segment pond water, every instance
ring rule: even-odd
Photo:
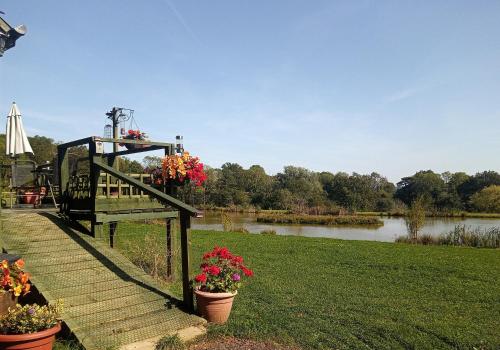
[[[321,237],[345,239],[393,242],[399,236],[406,235],[406,226],[403,218],[397,217],[392,218],[385,217],[381,218],[385,225],[378,227],[342,226],[302,225],[290,225],[257,223],[255,214],[227,213],[231,218],[235,228],[242,227],[253,233],[259,233],[264,230],[274,230],[280,235],[291,235],[311,237]],[[454,229],[455,225],[465,225],[473,227],[489,228],[492,227],[500,227],[500,219],[458,218],[427,218],[424,226],[420,232],[435,235],[448,232]],[[216,230],[223,231],[223,226],[221,220],[220,213],[210,212],[206,212],[203,218],[198,218],[193,220],[192,229]]]

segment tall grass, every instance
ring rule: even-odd
[[[276,215],[268,214],[266,215],[259,215],[257,218],[257,222],[267,223],[288,224],[301,224],[324,225],[383,225],[383,222],[379,218],[366,216],[343,216],[321,215],[309,215],[287,214]]]
[[[438,236],[434,236],[427,234],[420,234],[416,241],[412,241],[409,236],[401,236],[396,239],[396,243],[414,243],[426,245],[442,245],[465,246],[481,248],[500,248],[500,227],[485,228],[462,225],[456,225],[453,230]]]

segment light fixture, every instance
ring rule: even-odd
[[[15,46],[16,40],[22,36],[26,34],[27,30],[26,26],[22,25],[18,26],[14,28],[9,25],[1,16],[0,18],[0,57],[4,55],[2,54],[9,49]]]
[[[183,136],[179,135],[177,135],[176,138],[176,153],[182,153],[184,152],[183,143]]]

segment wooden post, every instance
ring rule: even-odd
[[[172,262],[173,258],[172,243],[172,222],[170,219],[166,219],[165,224],[166,222],[166,255],[167,279],[172,279]],[[164,184],[164,191],[166,194],[173,195],[173,186]],[[170,150],[166,147],[164,150],[164,155],[167,156],[170,154]]]
[[[109,244],[111,248],[114,248],[114,239],[115,233],[117,226],[117,222],[110,222],[109,225]]]
[[[67,194],[68,190],[69,180],[69,168],[68,159],[67,148],[63,146],[60,146],[57,148],[58,152],[58,157],[57,159],[58,163],[58,167],[57,172],[58,170],[59,190],[59,203],[61,203],[60,208],[60,212],[63,213],[67,210],[69,204],[63,200],[69,201],[69,198],[64,198],[65,194]]]
[[[172,271],[172,260],[173,256],[172,251],[172,224],[171,219],[166,218],[168,219],[165,219],[166,223],[166,255],[167,279],[172,279],[173,276]]]
[[[94,140],[88,143],[89,153],[89,194],[91,209],[90,207],[91,227],[91,235],[96,238],[96,231],[103,231],[102,230],[102,226],[97,230],[96,229],[95,211],[96,203],[97,191],[97,187],[100,171],[100,170],[94,163],[94,157],[96,154],[96,145]],[[102,233],[103,232],[97,232]]]
[[[180,212],[181,248],[182,270],[183,296],[183,301],[186,308],[190,311],[194,311],[193,292],[190,283],[190,265],[189,252],[190,230],[190,216],[186,211],[182,210]]]

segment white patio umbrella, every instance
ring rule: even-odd
[[[34,153],[24,130],[20,112],[15,102],[13,102],[10,111],[9,115],[7,116],[6,135],[6,154],[13,158],[15,158],[20,155],[24,153]]]

